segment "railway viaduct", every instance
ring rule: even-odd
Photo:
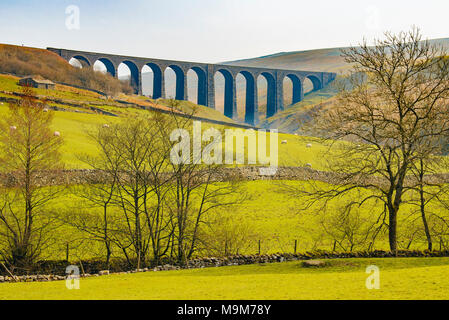
[[[313,91],[319,90],[333,81],[337,77],[335,73],[277,69],[200,63],[127,56],[53,48],[46,48],[68,61],[75,57],[83,66],[93,67],[96,61],[101,61],[106,68],[107,72],[113,76],[118,78],[118,66],[122,63],[128,67],[131,73],[130,83],[136,94],[142,94],[142,70],[146,65],[153,71],[153,92],[152,99],[165,98],[165,86],[164,73],[167,68],[171,68],[176,73],[176,100],[187,100],[187,72],[192,69],[198,77],[197,94],[197,104],[207,106],[215,109],[215,100],[214,77],[217,72],[221,73],[225,78],[224,99],[224,112],[225,116],[235,119],[237,118],[236,88],[236,75],[241,74],[246,79],[245,122],[252,125],[257,125],[259,120],[257,85],[257,77],[262,76],[267,80],[267,117],[271,117],[279,111],[284,109],[283,92],[283,81],[286,76],[291,80],[293,85],[292,104],[299,102],[304,98],[304,91],[303,84],[306,78],[310,79],[313,85]]]

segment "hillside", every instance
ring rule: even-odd
[[[0,73],[4,73],[22,76],[38,75],[55,82],[63,83],[80,87],[94,89],[112,95],[116,95],[120,93],[130,93],[131,89],[129,85],[114,78],[107,74],[96,72],[90,68],[74,68],[62,58],[52,52],[42,49],[10,45],[0,44]]]
[[[65,141],[64,150],[64,159],[68,168],[79,167],[80,163],[75,154],[81,150],[88,152],[94,149],[87,136],[87,131],[92,129],[101,124],[116,121],[122,117],[146,114],[149,110],[156,110],[169,111],[170,100],[153,100],[148,98],[121,94],[115,98],[107,98],[95,92],[57,84],[55,90],[35,89],[38,98],[55,112],[54,128],[62,133]],[[7,103],[17,101],[21,88],[18,84],[19,77],[0,74],[0,114],[7,112]],[[232,124],[236,123],[217,111],[185,101],[179,104],[180,112],[191,114],[194,109],[196,117]]]
[[[131,96],[131,89],[127,83],[114,78],[107,74],[95,71],[91,68],[76,68],[55,53],[43,49],[19,46],[0,44],[0,95],[4,98],[20,91],[17,82],[19,77],[32,75],[42,77],[58,83],[55,91],[51,90],[39,92],[42,97],[53,99],[63,98],[62,104],[69,105],[73,108],[86,109],[87,104],[87,112],[92,112],[91,107],[103,106],[105,110],[118,106],[122,108],[119,113],[127,112],[126,107],[152,108],[167,109],[168,100],[153,100],[143,97]],[[184,100],[180,106],[184,112],[190,113],[195,108],[198,117],[230,123],[236,123],[231,119],[225,117],[222,113]],[[106,98],[94,92],[78,88],[85,88],[105,93],[110,97]]]
[[[270,55],[234,61],[223,62],[223,64],[245,66],[300,70],[307,70],[327,72],[335,72],[341,75],[348,71],[350,67],[344,60],[341,55],[341,50],[346,48],[327,48],[323,49],[277,53]],[[332,89],[326,88],[318,92],[307,95],[303,101],[293,106],[288,107],[286,110],[269,119],[265,119],[266,105],[266,84],[263,78],[259,77],[258,81],[259,95],[259,107],[261,126],[267,128],[276,128],[285,132],[293,133],[299,129],[299,125],[307,116],[307,110],[314,107],[318,104],[325,103],[337,92]],[[237,106],[240,123],[244,118],[246,81],[243,76],[238,75],[236,79],[237,99]],[[216,109],[223,114],[224,96],[224,78],[220,75],[216,73],[215,78]],[[188,87],[188,97],[190,101],[196,101],[196,85],[197,81],[195,73],[190,71],[187,75]],[[167,96],[174,96],[175,84],[176,79],[173,71],[165,71],[165,81]],[[147,95],[151,94],[151,88],[153,84],[153,76],[150,71],[149,73],[143,73],[142,77],[144,92]],[[284,105],[288,106],[291,99],[291,81],[285,81],[284,86],[285,90],[284,95]],[[431,42],[442,45],[444,48],[449,49],[449,38],[430,40]],[[310,91],[312,87],[311,83],[304,83],[306,93]]]
[[[283,69],[306,70],[328,72],[335,72],[341,74],[348,70],[349,66],[345,62],[341,56],[341,49],[348,49],[348,47],[343,47],[341,48],[329,48],[303,51],[283,52],[265,56],[234,61],[223,62],[224,64],[245,66],[258,67],[278,68]],[[441,39],[434,39],[428,40],[432,43],[440,45],[449,51],[449,38],[443,38]]]
[[[63,159],[67,168],[81,168],[85,166],[77,157],[80,152],[94,153],[95,147],[88,137],[88,132],[102,124],[117,121],[122,117],[129,116],[142,115],[154,109],[168,110],[169,100],[154,100],[144,97],[121,95],[115,99],[107,99],[98,93],[57,84],[55,90],[36,89],[35,91],[41,101],[45,102],[55,113],[53,128],[61,133],[64,138]],[[317,144],[316,139],[309,137],[303,137],[284,134],[279,134],[279,140],[287,140],[289,144],[279,144],[279,157],[280,165],[289,166],[303,166],[307,163],[313,164],[313,168],[320,169],[318,153],[324,151],[325,147]],[[18,77],[0,74],[0,115],[7,113],[7,103],[17,100],[21,88],[17,85]],[[180,110],[189,114],[194,110],[196,116],[232,125],[236,123],[218,111],[204,106],[199,106],[184,100],[180,105]],[[309,143],[313,143],[315,147],[311,150],[305,147]]]
[[[313,50],[275,53],[271,55],[235,61],[225,62],[223,64],[257,67],[266,67],[286,69],[305,70],[309,70],[327,72],[335,72],[341,76],[350,69],[350,65],[345,62],[341,55],[341,50],[346,48],[329,48]],[[309,118],[310,111],[325,106],[330,107],[334,102],[332,98],[338,92],[331,86],[330,86],[319,91],[311,93],[305,96],[304,100],[294,105],[289,106],[283,111],[268,119],[263,118],[259,126],[267,128],[276,128],[283,132],[293,133],[300,132],[301,124]],[[449,38],[433,39],[429,42],[442,46],[449,53]],[[289,94],[291,83],[287,82],[286,90]],[[243,89],[244,83],[237,86]]]

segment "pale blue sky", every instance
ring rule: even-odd
[[[346,0],[307,0],[158,0],[99,0],[52,0],[48,1],[22,0],[0,0],[0,42],[45,48],[46,46],[159,58],[206,62],[215,62],[260,56],[280,52],[344,46],[358,43],[364,37],[370,38],[380,35],[383,30],[399,31],[410,28],[413,24],[419,26],[427,38],[449,37],[449,0],[382,0],[368,1]],[[70,30],[66,28],[66,8],[70,5],[77,5],[80,9],[80,30]]]

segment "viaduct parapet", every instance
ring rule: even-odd
[[[83,66],[93,66],[96,61],[100,61],[105,65],[107,72],[113,76],[118,78],[118,66],[122,63],[128,67],[131,73],[130,83],[136,94],[142,94],[142,70],[146,65],[153,71],[153,92],[152,99],[165,98],[165,84],[164,73],[167,68],[171,68],[176,73],[176,93],[174,99],[179,100],[187,100],[187,72],[192,69],[198,77],[197,96],[197,104],[215,109],[215,98],[214,77],[217,72],[221,73],[225,79],[224,98],[224,115],[233,119],[237,119],[236,86],[236,75],[241,74],[246,80],[245,113],[245,122],[252,125],[258,125],[259,114],[258,105],[257,79],[260,75],[267,80],[267,117],[271,117],[279,111],[284,109],[283,92],[284,94],[283,82],[285,77],[289,78],[293,83],[292,105],[304,99],[304,90],[303,85],[306,78],[310,79],[313,85],[313,91],[323,88],[335,79],[336,73],[276,69],[213,64],[157,59],[152,58],[136,57],[64,49],[46,48],[68,61],[75,57]]]

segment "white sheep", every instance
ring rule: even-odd
[[[54,136],[59,137],[61,136],[59,135],[61,135],[59,131],[55,131],[54,134]]]
[[[111,127],[107,124],[103,124],[103,128],[108,128]]]
[[[306,145],[306,148],[311,148],[312,147],[312,143],[311,145],[310,143]]]
[[[281,144],[287,144],[287,140],[283,140],[282,139]]]
[[[18,128],[15,126],[10,126],[10,130],[15,130]]]
[[[312,165],[311,163],[307,163],[306,166],[306,167],[310,167],[311,169]]]

